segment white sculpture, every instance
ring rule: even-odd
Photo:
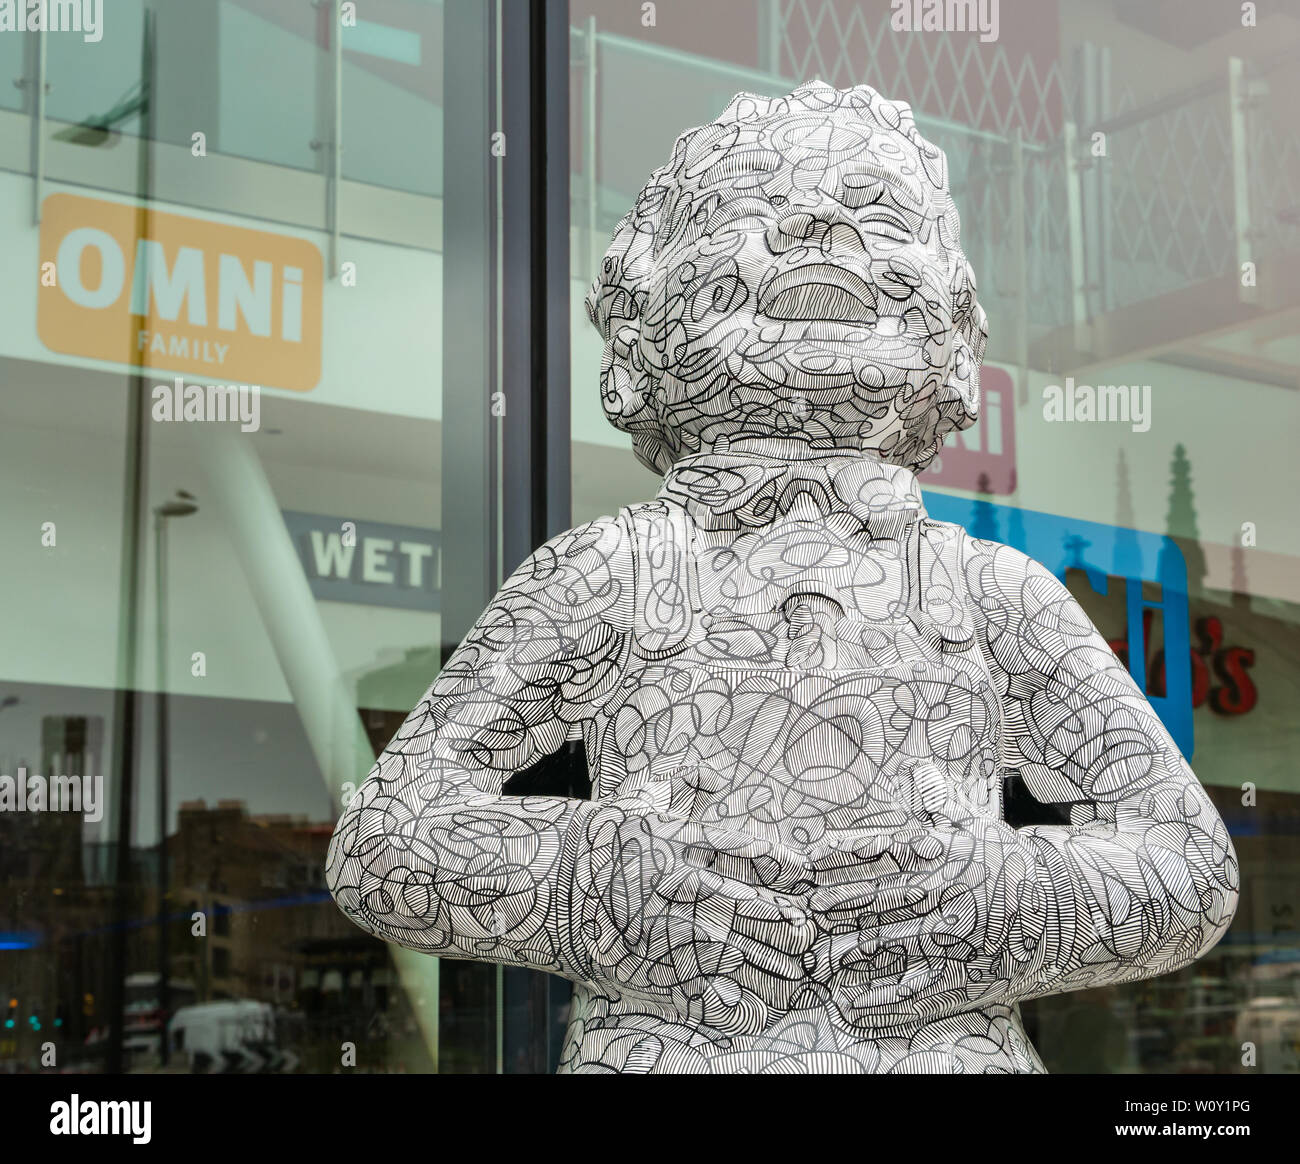
[[[553,538],[510,578],[388,747],[339,823],[329,855],[329,885],[341,908],[373,934],[431,954],[537,967],[576,983],[562,1071],[1032,1072],[1043,1069],[1016,1011],[1022,999],[1151,976],[1184,966],[1215,943],[1231,921],[1239,888],[1235,856],[1223,823],[1140,691],[1066,588],[1024,554],[927,518],[916,481],[948,433],[974,423],[985,327],[946,183],[944,154],[917,134],[909,108],[862,86],[842,91],[811,83],[780,99],[740,94],[715,123],[685,133],[619,226],[587,306],[605,341],[603,405],[644,462],[667,477],[657,497]],[[580,736],[592,761],[593,800],[501,795],[511,775]],[[1012,828],[1002,820],[1002,783],[1015,770],[1038,800],[1070,805],[1071,825]]]

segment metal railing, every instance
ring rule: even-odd
[[[1000,45],[977,46],[977,38],[890,36],[887,12],[866,14],[833,0],[773,0],[765,54],[780,72],[747,69],[600,31],[593,20],[571,31],[571,91],[581,119],[571,189],[579,246],[574,275],[591,278],[610,230],[631,204],[651,167],[668,158],[676,132],[712,120],[738,90],[778,96],[811,76],[841,85],[897,67],[903,88],[889,94],[911,102],[919,129],[948,155],[951,188],[964,217],[964,240],[986,309],[996,323],[989,357],[1024,366],[1031,341],[1054,329],[1074,327],[1084,350],[1087,324],[1099,316],[1239,271],[1263,252],[1300,246],[1300,136],[1283,101],[1269,99],[1266,75],[1283,62],[1255,65],[1233,58],[1222,75],[1153,102],[1139,103],[1129,88],[1112,83],[1106,49],[1083,44],[1076,79],[1027,58],[1013,66]],[[939,76],[965,78],[970,84],[941,85]],[[1241,300],[1250,301],[1253,288],[1241,286]]]
[[[890,5],[864,5],[858,0],[768,0],[777,28],[773,67],[788,76],[820,79],[841,87],[864,82],[886,90],[892,99],[907,101],[915,109],[958,124],[984,127],[1009,140],[1019,133],[1025,141],[1047,142],[1058,134],[1059,109],[1073,105],[1072,92],[1057,60],[1043,65],[1028,56],[1013,62],[1000,45],[985,45],[975,36],[896,35],[891,29]]]

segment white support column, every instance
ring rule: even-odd
[[[372,764],[372,752],[353,699],[340,672],[310,587],[261,461],[247,436],[215,426],[200,426],[206,430],[194,442],[195,454],[206,474],[209,490],[204,499],[216,510],[247,579],[314,754],[337,809],[344,783],[361,784]],[[413,1008],[436,1068],[438,1057],[439,964],[437,959],[395,946],[389,948],[404,988],[416,1004]]]

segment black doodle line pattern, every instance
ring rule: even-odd
[[[776,100],[741,93],[715,123],[681,134],[668,164],[655,172],[617,229],[586,307],[606,341],[601,372],[602,402],[612,424],[630,433],[638,459],[662,475],[682,456],[743,436],[794,436],[813,444],[848,445],[920,470],[932,460],[947,434],[973,424],[978,408],[978,368],[988,335],[985,314],[976,301],[974,276],[960,248],[958,215],[947,188],[945,154],[918,134],[908,105],[886,100],[865,85],[842,91],[814,83]]]
[[[340,820],[328,856],[328,883],[341,909],[373,934],[431,954],[534,967],[575,982],[564,1072],[1040,1072],[1017,1009],[1023,999],[1152,976],[1184,966],[1217,942],[1233,917],[1239,885],[1235,855],[1222,821],[1142,693],[1063,584],[1025,555],[926,516],[916,478],[948,431],[974,422],[984,325],[944,181],[942,154],[917,135],[908,110],[864,87],[840,91],[815,83],[777,100],[740,95],[714,125],[686,133],[619,228],[588,306],[607,343],[602,376],[606,410],[665,481],[657,497],[553,538],[511,576],[389,745]],[[502,795],[507,779],[577,737],[591,756],[593,799]],[[1014,771],[1039,801],[1069,806],[1070,825],[1012,828],[1002,817],[1002,780]]]

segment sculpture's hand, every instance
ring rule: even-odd
[[[1015,830],[1001,821],[977,820],[966,824],[922,827],[863,848],[870,854],[851,881],[835,880],[840,856],[818,855],[816,874],[831,878],[809,896],[817,931],[817,974],[846,1019],[858,1027],[880,1026],[882,1022],[936,1017],[989,1002],[1010,1000],[1041,972],[1046,906],[1036,851]]]
[[[788,1005],[804,978],[805,959],[814,943],[814,931],[802,893],[812,887],[805,858],[777,844],[735,831],[681,819],[651,810],[639,799],[600,802],[583,818],[582,835],[573,839],[576,858],[570,916],[580,957],[585,957],[591,981],[613,984],[626,993],[662,1004],[690,1019],[727,1033],[757,1032]]]
[[[1047,885],[1033,841],[1004,822],[980,816],[932,770],[922,775],[923,800],[914,806],[915,825],[893,833],[869,832],[834,838],[808,855],[818,885],[808,897],[817,932],[816,977],[847,1022],[861,1029],[875,1029],[933,1018],[990,1002],[1012,1000],[1042,973]]]

